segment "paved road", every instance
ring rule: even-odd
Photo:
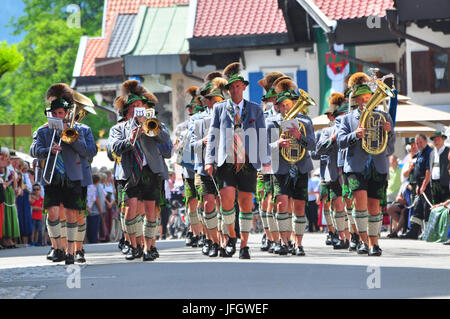
[[[74,284],[64,264],[53,264],[44,259],[49,247],[32,247],[0,251],[0,298],[175,298],[179,299],[242,298],[248,299],[273,298],[440,298],[450,298],[450,247],[440,244],[409,240],[396,240],[382,239],[383,257],[359,256],[355,253],[335,250],[324,244],[325,234],[306,234],[304,241],[306,257],[274,255],[259,251],[261,235],[250,235],[251,260],[238,260],[237,255],[230,259],[204,257],[199,248],[185,247],[182,240],[164,241],[157,243],[161,257],[155,262],[126,261],[115,244],[85,245],[87,264],[80,266],[80,288],[68,288],[67,282]]]

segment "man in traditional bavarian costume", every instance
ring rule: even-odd
[[[46,160],[49,152],[52,153],[47,164],[47,169],[42,177],[42,181],[45,191],[44,208],[48,213],[48,226],[49,236],[55,239],[57,247],[53,257],[54,262],[63,261],[64,255],[62,244],[60,240],[61,233],[60,216],[60,209],[64,209],[67,220],[67,238],[68,242],[67,253],[65,260],[66,264],[73,264],[75,260],[74,256],[75,250],[75,241],[77,236],[78,228],[77,215],[82,208],[81,181],[83,177],[80,156],[88,157],[84,135],[78,124],[74,124],[74,128],[78,133],[78,138],[68,144],[62,140],[59,146],[60,132],[56,132],[47,125],[45,125],[38,129],[36,136],[35,154],[37,158]],[[68,118],[69,110],[73,107],[74,103],[73,92],[68,85],[61,83],[50,86],[46,95],[46,101],[49,107],[52,117],[64,120],[64,128],[67,129],[72,119]],[[55,169],[52,177],[52,167],[55,162]],[[53,135],[55,137],[52,144]]]
[[[334,120],[333,112],[345,102],[345,96],[341,93],[333,93],[329,99],[330,108],[326,112],[330,121],[330,126],[322,130],[321,136],[316,146],[316,149],[319,154],[327,155],[327,164],[325,168],[324,177],[325,185],[328,194],[326,201],[332,204],[333,210],[334,212],[333,217],[339,237],[338,242],[333,245],[335,249],[348,249],[349,247],[350,235],[348,231],[345,209],[345,205],[342,199],[342,188],[339,179],[339,173],[337,163],[339,149],[336,142],[336,137],[337,129]]]
[[[271,174],[262,174],[262,172],[258,172],[257,192],[257,196],[259,200],[259,208],[261,219],[264,229],[265,234],[263,238],[263,242],[261,248],[262,251],[267,251],[279,241],[279,232],[274,231],[276,226],[271,209],[269,218],[269,206],[273,206],[270,200],[273,187]],[[257,83],[262,86],[266,92],[262,98],[265,110],[264,115],[265,119],[276,115],[275,107],[277,98],[277,95],[273,86],[274,82],[278,79],[284,76],[284,74],[280,72],[271,72]]]
[[[283,243],[279,255],[287,255],[289,252],[289,244],[290,236],[293,227],[296,241],[296,249],[291,253],[301,256],[305,255],[302,244],[303,235],[306,227],[305,204],[308,199],[308,174],[313,168],[312,161],[308,151],[315,150],[315,138],[313,124],[309,117],[300,113],[294,117],[304,126],[306,135],[300,133],[299,129],[292,127],[285,132],[294,137],[302,147],[306,149],[303,158],[294,164],[287,162],[281,155],[281,148],[290,148],[290,139],[286,138],[285,133],[280,135],[280,129],[281,123],[287,112],[289,112],[296,103],[299,98],[295,83],[291,80],[287,79],[278,83],[276,87],[278,98],[276,102],[280,108],[280,113],[277,118],[272,118],[267,120],[267,127],[268,137],[270,144],[271,161],[274,180],[274,191],[273,195],[276,199],[277,212],[276,218]],[[290,200],[293,199],[293,210],[295,214],[294,221],[288,216],[292,214]]]
[[[191,144],[194,148],[196,173],[200,175],[201,185],[201,195],[204,206],[204,217],[206,224],[209,239],[205,246],[210,246],[204,250],[204,254],[210,257],[217,257],[219,252],[220,241],[218,229],[217,192],[215,183],[212,179],[216,177],[208,175],[204,168],[204,160],[207,137],[211,120],[211,115],[214,104],[221,102],[225,100],[227,80],[221,77],[221,73],[218,73],[218,76],[211,80],[212,85],[205,91],[204,99],[206,100],[207,108],[204,113],[203,117],[194,121],[194,127],[191,139]],[[223,247],[220,254],[223,256]]]
[[[372,92],[368,84],[370,80],[368,76],[361,72],[357,72],[350,77],[348,84],[352,91],[352,95],[355,101],[359,105],[357,109],[344,116],[340,122],[337,140],[340,148],[343,149],[348,148],[344,167],[344,171],[349,181],[350,189],[353,195],[355,203],[355,207],[353,213],[361,242],[357,250],[358,254],[369,254],[369,256],[380,256],[382,252],[378,244],[378,237],[380,230],[380,219],[382,219],[379,203],[383,195],[387,174],[389,168],[387,158],[394,150],[395,136],[392,130],[392,121],[389,114],[383,113],[387,121],[383,123],[383,129],[388,132],[387,148],[380,154],[370,156],[362,147],[362,139],[366,133],[366,129],[360,126],[360,119],[361,113],[366,103],[368,103],[372,96]]]
[[[356,226],[355,221],[352,215],[353,206],[353,202],[350,190],[349,188],[347,176],[343,172],[343,168],[345,160],[346,149],[339,149],[337,159],[337,164],[338,168],[339,176],[341,176],[340,181],[342,189],[342,197],[345,203],[346,216],[349,230],[351,235],[349,246],[349,251],[356,251],[356,248],[360,241]],[[346,98],[345,102],[340,105],[333,113],[335,120],[336,131],[340,130],[339,129],[340,122],[343,117],[348,111],[349,106],[348,103],[348,95],[344,94]]]
[[[205,171],[212,177],[215,165],[217,165],[217,176],[220,180],[221,186],[220,194],[223,218],[228,229],[229,237],[224,256],[230,257],[234,255],[237,238],[234,227],[235,223],[235,208],[236,190],[238,190],[239,214],[239,223],[241,236],[240,259],[250,259],[249,249],[247,242],[252,223],[252,195],[256,190],[256,179],[257,171],[263,163],[266,168],[270,164],[267,154],[260,154],[260,134],[265,132],[265,127],[263,111],[259,105],[248,101],[243,98],[243,93],[248,83],[240,73],[241,64],[237,63],[232,63],[225,68],[224,73],[228,81],[226,88],[230,91],[230,98],[223,102],[215,104],[212,116],[210,130],[208,134],[205,162]]]
[[[143,255],[143,261],[150,261],[155,260],[151,253],[152,241],[156,236],[157,227],[156,218],[156,205],[160,202],[161,182],[161,177],[164,171],[164,164],[157,145],[167,142],[171,136],[163,125],[158,136],[150,136],[143,134],[142,123],[147,119],[141,114],[135,114],[135,107],[143,108],[154,107],[157,102],[156,97],[148,92],[135,80],[129,80],[122,84],[121,95],[115,101],[115,107],[120,110],[127,120],[114,126],[108,141],[112,152],[121,157],[120,165],[122,171],[118,177],[118,192],[125,204],[125,226],[131,241],[131,248],[126,257],[127,261],[135,259],[138,253],[136,237],[138,221],[137,203],[139,197],[144,201],[145,211],[144,231],[145,241],[145,251]]]
[[[82,196],[83,206],[77,217],[78,227],[75,244],[75,261],[79,263],[83,263],[86,261],[84,255],[83,243],[85,238],[86,230],[86,218],[87,210],[86,212],[87,198],[87,187],[93,183],[92,178],[91,163],[94,157],[96,156],[98,149],[90,127],[88,125],[80,123],[79,126],[82,131],[85,138],[86,146],[86,156],[80,155],[83,177],[81,184],[82,188]],[[89,98],[77,92],[74,92],[74,101],[77,108],[82,108],[87,113],[96,114],[95,110],[87,104],[93,105]],[[78,122],[81,122],[81,119],[77,119]]]

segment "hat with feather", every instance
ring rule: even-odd
[[[368,85],[370,81],[370,77],[363,72],[357,72],[350,76],[350,77],[348,81],[348,87],[351,89],[352,93],[352,97],[355,97],[360,95],[369,93],[373,93]]]
[[[200,89],[200,95],[205,96],[209,93],[213,86],[213,85],[212,81],[216,78],[223,78],[223,74],[222,73],[218,71],[214,71],[207,74],[205,77],[203,86]]]
[[[227,91],[227,89],[225,88],[227,84],[227,80],[221,77],[217,77],[211,81],[212,85],[210,92],[208,92],[210,93],[204,96],[207,98],[211,98],[215,96],[222,98],[224,100],[226,99]]]
[[[277,94],[277,99],[276,104],[278,104],[287,99],[296,100],[298,100],[299,96],[297,92],[297,87],[294,81],[293,81],[289,78],[290,79],[285,79],[278,82],[275,87],[275,91]]]
[[[334,114],[336,111],[341,105],[345,101],[345,97],[344,94],[338,92],[334,92],[329,96],[328,101],[329,108],[323,113],[325,114],[329,114],[327,113],[334,115]]]
[[[235,62],[230,64],[224,69],[224,75],[228,82],[225,88],[228,89],[230,85],[234,82],[238,81],[242,81],[246,86],[249,84],[240,73],[242,68],[240,63],[239,62]]]
[[[204,109],[202,105],[201,96],[199,92],[199,87],[195,86],[191,86],[185,90],[185,93],[189,94],[191,97],[190,103],[186,105],[186,109],[191,107],[194,109],[192,114],[189,115],[192,115]]]
[[[114,106],[119,112],[120,116],[126,116],[129,106],[133,103],[137,101],[142,101],[146,106],[150,107],[154,107],[158,101],[156,97],[152,94],[147,91],[137,80],[127,80],[122,84],[121,89],[121,95],[116,98],[114,102]]]
[[[46,93],[46,101],[47,107],[45,112],[50,112],[59,108],[63,108],[66,110],[72,108],[74,104],[74,100],[73,91],[67,84],[63,83],[58,83],[50,86]]]
[[[283,73],[279,72],[270,72],[270,73],[266,75],[263,79],[259,80],[258,83],[260,85],[264,88],[266,93],[265,94],[261,99],[263,102],[269,99],[277,96],[273,87],[274,82],[279,78],[283,77],[284,75]]]

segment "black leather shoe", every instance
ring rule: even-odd
[[[360,242],[359,246],[357,248],[357,253],[362,255],[363,254],[368,254],[369,250],[368,245],[363,242]]]
[[[136,255],[137,249],[132,247],[131,246],[126,256],[126,260],[134,260]]]
[[[244,247],[240,249],[240,254],[239,259],[250,259],[249,248],[250,247]]]
[[[231,238],[231,236],[228,240],[227,244],[225,248],[226,255],[233,256],[236,251],[236,246],[237,238]]]
[[[303,246],[297,246],[295,250],[295,255],[298,256],[305,256],[305,253],[303,249]]]
[[[78,263],[85,263],[86,261],[84,257],[84,253],[81,251],[77,251],[75,255],[75,261]]]
[[[375,245],[369,249],[368,255],[371,256],[381,256],[382,252],[382,251],[378,245]]]
[[[330,231],[329,230],[326,240],[326,245],[332,245],[332,241],[333,233]]]
[[[413,239],[417,240],[419,236],[419,233],[421,229],[421,227],[420,225],[415,223],[411,223],[411,228],[405,233],[400,235],[399,238],[404,239]]]
[[[150,251],[145,251],[143,254],[143,261],[153,261],[154,259],[154,258],[151,253]]]
[[[331,239],[332,243],[332,245],[336,245],[339,242],[340,238],[339,240],[339,235],[337,231],[333,234],[333,235]]]
[[[143,247],[142,247],[139,245],[137,245],[136,254],[135,258],[139,259],[140,258],[143,256]]]
[[[280,255],[288,255],[289,251],[289,249],[287,245],[281,245],[279,250],[278,253]]]
[[[204,235],[202,236],[200,236],[200,238],[198,242],[198,247],[204,247],[204,246],[206,242],[206,236]]]
[[[150,250],[151,253],[154,259],[159,258],[159,253],[156,247],[154,246],[152,246]]]
[[[279,241],[276,245],[274,250],[274,254],[279,254],[279,253],[281,249],[281,241]]]
[[[271,246],[271,243],[273,243],[269,240],[265,240],[261,247],[260,248],[261,251],[268,251]]]
[[[348,249],[349,247],[349,241],[346,239],[342,240],[338,240],[340,241],[335,245],[333,245],[333,249]]]
[[[291,241],[289,241],[288,246],[288,251],[290,254],[294,254],[295,252],[295,247],[293,242]]]
[[[349,251],[356,251],[359,241],[359,235],[355,234],[356,233],[351,233],[351,240],[349,244]]]
[[[119,241],[118,245],[118,249],[121,250],[123,249],[123,246],[125,242],[124,238],[122,237]]]
[[[271,243],[271,244],[268,250],[269,253],[274,253],[274,251],[276,247],[276,243],[274,241],[272,242]]]
[[[198,247],[199,237],[200,236],[193,236],[191,239],[191,245],[189,245],[193,248],[197,248]]]
[[[261,240],[261,242],[262,246],[266,246],[268,240],[267,237],[266,233],[264,232],[263,236]]]
[[[130,243],[126,241],[125,241],[123,245],[122,252],[125,256],[126,255],[129,253],[130,247]]]
[[[192,232],[188,232],[186,236],[185,245],[187,246],[191,246],[192,242],[193,234]]]
[[[211,243],[208,254],[209,257],[217,257],[218,255],[219,245],[216,243]]]
[[[53,258],[55,254],[56,249],[55,251],[52,246],[46,257],[48,261],[49,260],[53,260]]]
[[[55,262],[60,262],[65,260],[65,255],[63,251],[58,249],[56,249],[54,253],[54,255],[52,261]]]
[[[221,247],[219,247],[219,257],[227,257],[225,251],[225,249]]]
[[[67,254],[65,260],[65,264],[67,265],[74,264],[74,255],[72,254]]]
[[[206,257],[209,253],[210,249],[212,245],[212,241],[211,240],[207,240],[205,243],[205,244],[202,248],[202,254],[206,255]]]

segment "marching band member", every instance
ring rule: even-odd
[[[331,126],[323,129],[321,136],[316,146],[316,150],[319,155],[323,154],[327,155],[327,163],[325,168],[324,179],[328,195],[326,199],[332,204],[334,215],[333,217],[335,221],[337,231],[339,235],[339,241],[333,245],[335,249],[348,249],[349,245],[350,235],[348,231],[348,224],[345,218],[345,206],[342,200],[342,188],[339,179],[339,175],[337,163],[339,149],[336,142],[336,135],[337,129],[334,120],[333,112],[344,102],[345,98],[342,93],[334,93],[330,96],[329,103],[330,107],[325,113],[329,118]]]
[[[286,139],[284,133],[278,136],[273,136],[273,131],[278,131],[285,115],[292,109],[299,97],[296,91],[296,85],[292,80],[286,79],[278,83],[276,87],[278,98],[276,102],[280,107],[280,113],[277,118],[267,119],[267,130],[271,153],[274,182],[274,191],[273,195],[276,199],[277,211],[277,223],[283,243],[279,255],[287,255],[289,251],[288,245],[293,226],[289,216],[292,212],[291,210],[290,199],[293,199],[293,210],[295,214],[294,225],[295,240],[296,248],[292,253],[301,256],[305,255],[302,244],[303,233],[306,227],[305,204],[308,199],[308,174],[313,168],[312,161],[308,151],[315,150],[315,144],[314,130],[312,122],[308,116],[301,114],[296,114],[295,118],[304,125],[305,129],[306,135],[301,134],[297,128],[291,128],[286,132],[290,134],[307,150],[301,160],[294,164],[289,164],[281,155],[281,148],[290,148],[290,139]]]
[[[370,80],[368,76],[361,72],[357,72],[349,78],[348,85],[353,91],[352,95],[355,101],[359,105],[357,109],[346,115],[341,120],[337,137],[338,144],[341,149],[348,148],[344,166],[344,171],[349,181],[350,189],[353,195],[355,203],[353,214],[361,241],[360,245],[357,249],[358,254],[368,254],[371,256],[381,256],[381,250],[378,244],[378,237],[380,224],[379,221],[382,217],[380,210],[379,203],[384,190],[388,171],[388,165],[387,156],[392,154],[395,141],[395,136],[392,130],[392,121],[389,114],[384,113],[386,120],[383,124],[383,129],[388,132],[388,137],[387,148],[380,154],[370,156],[362,147],[362,140],[366,133],[366,129],[360,126],[360,116],[365,104],[372,98],[372,92],[367,84]]]
[[[269,157],[260,154],[260,129],[265,129],[264,117],[262,109],[259,105],[243,99],[243,93],[249,83],[244,78],[240,73],[241,63],[232,63],[225,68],[224,73],[228,81],[226,87],[229,91],[231,98],[216,104],[213,109],[210,129],[208,134],[205,161],[205,171],[212,177],[215,165],[217,165],[217,175],[221,181],[221,188],[220,192],[222,215],[228,231],[229,237],[225,252],[225,257],[232,257],[236,250],[235,213],[236,190],[238,190],[239,214],[239,223],[241,236],[240,259],[250,259],[249,249],[247,243],[252,221],[252,195],[256,190],[256,174],[261,165],[269,167]],[[250,143],[245,143],[245,137],[246,133],[250,134]]]
[[[268,251],[274,245],[272,252],[275,248],[275,243],[279,243],[279,233],[274,231],[275,229],[275,221],[273,218],[272,210],[270,210],[270,218],[269,215],[269,205],[273,207],[273,203],[270,202],[273,187],[271,174],[263,174],[259,171],[258,176],[259,177],[257,190],[260,198],[259,207],[261,220],[264,228],[265,235],[265,239],[261,248],[262,251]],[[258,82],[264,89],[266,93],[262,98],[265,110],[264,114],[265,120],[269,117],[276,116],[278,107],[276,105],[277,95],[273,86],[274,82],[278,79],[284,76],[284,74],[280,72],[271,72]]]
[[[82,196],[83,206],[77,217],[78,226],[78,230],[75,245],[75,262],[83,263],[86,261],[84,255],[83,243],[85,238],[86,230],[86,223],[87,187],[93,183],[92,179],[91,162],[97,153],[98,149],[90,127],[86,124],[80,123],[79,126],[85,138],[86,146],[86,156],[80,155],[83,177],[81,184],[82,190]],[[84,104],[81,98],[82,97],[78,92],[74,92],[74,96],[75,104],[80,108],[89,113],[95,114],[95,110]],[[77,121],[81,123],[81,120]]]
[[[343,172],[343,168],[345,159],[346,149],[339,149],[337,159],[337,163],[339,174],[343,178],[341,179],[342,197],[344,198],[346,215],[347,219],[348,227],[351,237],[349,245],[349,251],[356,251],[356,248],[359,243],[360,239],[357,230],[354,218],[352,217],[353,202],[350,190],[349,188],[347,176]],[[349,106],[348,101],[348,97],[345,93],[346,101],[339,106],[334,112],[333,115],[335,119],[335,123],[336,129],[338,132],[341,119],[348,111]]]
[[[149,93],[135,80],[129,80],[122,84],[122,95],[116,98],[114,105],[127,121],[118,124],[113,127],[108,142],[111,151],[121,157],[120,164],[121,168],[118,172],[118,194],[125,203],[125,228],[130,237],[131,248],[126,257],[127,261],[135,259],[138,253],[136,237],[137,229],[137,206],[138,198],[143,198],[145,209],[144,234],[145,240],[143,261],[151,261],[155,258],[151,255],[152,240],[156,235],[157,226],[156,221],[156,202],[160,200],[161,177],[164,171],[164,164],[157,145],[168,141],[170,137],[166,128],[162,126],[158,135],[150,136],[143,134],[142,124],[146,117],[135,117],[135,108],[140,107],[148,108],[156,105],[157,99],[154,95]]]
[[[48,226],[49,236],[55,239],[57,248],[54,254],[53,261],[58,262],[64,260],[63,246],[60,239],[61,235],[60,212],[62,205],[67,218],[67,238],[68,242],[67,253],[65,260],[65,264],[74,264],[75,242],[78,230],[77,214],[82,208],[81,181],[83,177],[80,156],[88,157],[85,139],[83,132],[76,123],[73,128],[78,134],[78,139],[68,144],[62,140],[60,144],[54,142],[61,137],[53,138],[55,132],[46,125],[38,129],[36,136],[35,155],[40,159],[46,159],[50,151],[51,155],[47,165],[47,170],[43,173],[42,180],[45,191],[44,208],[48,213]],[[48,90],[46,96],[46,102],[50,105],[49,110],[54,118],[67,119],[69,110],[73,108],[74,100],[72,91],[68,85],[61,83],[52,85]],[[69,128],[68,123],[64,122],[64,129]],[[52,169],[54,163],[55,167],[52,178]]]
[[[212,242],[205,254],[211,257],[218,257],[220,243],[218,229],[218,215],[216,201],[217,191],[213,180],[214,176],[210,176],[204,169],[204,161],[207,136],[211,120],[211,115],[214,104],[225,100],[226,91],[225,86],[228,82],[220,76],[211,80],[212,85],[205,93],[205,98],[207,105],[206,115],[202,118],[195,120],[193,132],[191,139],[191,144],[194,148],[195,164],[195,169],[201,180],[201,194],[204,205],[204,217],[209,237]]]

